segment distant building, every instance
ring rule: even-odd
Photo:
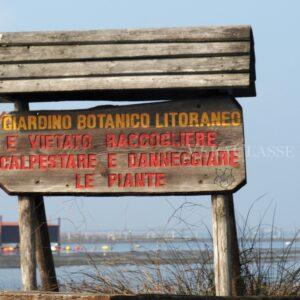
[[[17,222],[3,222],[2,220],[2,216],[0,216],[0,245],[3,244],[7,244],[11,243],[14,244],[18,244],[19,242],[19,226]],[[60,243],[60,219],[58,223],[59,224],[48,224],[48,228],[50,237],[50,241],[54,243]]]

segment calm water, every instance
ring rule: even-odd
[[[162,242],[164,243],[111,243],[89,244],[62,244],[62,248],[61,253],[66,254],[70,253],[87,252],[103,253],[108,252],[126,252],[134,250],[135,251],[151,251],[176,249],[177,250],[189,250],[204,249],[206,244],[194,242],[181,243],[183,242],[169,243]],[[0,290],[17,290],[21,288],[20,269],[18,268],[0,268]],[[60,282],[72,281],[71,279],[76,282],[80,282],[82,278],[81,272],[89,272],[91,273],[95,271],[93,267],[85,266],[64,266],[56,268],[57,276]],[[105,272],[105,270],[111,268],[107,266],[101,266],[101,270]],[[69,248],[70,246],[70,250],[65,250]],[[3,255],[10,255],[9,253]]]
[[[136,244],[128,243],[98,244],[86,244],[82,245],[72,244],[62,244],[62,253],[87,252],[85,251],[98,253],[111,252],[116,252],[141,251],[174,250],[195,250],[211,248],[211,245],[197,242],[184,242],[168,243],[165,242],[161,243],[134,243]],[[81,272],[93,273],[96,270],[92,267],[88,266],[64,266],[56,268],[57,276],[61,283],[67,282],[72,280],[76,282],[82,281],[82,277]],[[18,268],[12,268],[8,269],[2,268],[0,271],[0,290],[17,290],[21,288],[20,269]],[[273,249],[286,249],[290,246],[287,242],[277,241],[273,243]],[[261,242],[257,248],[269,248],[270,246],[268,242]],[[300,250],[300,245],[299,242],[297,244],[293,244],[292,249],[292,253]],[[112,267],[106,266],[101,266],[102,271],[108,270]],[[137,268],[134,266],[126,266],[126,268]],[[117,265],[112,268],[122,268]],[[69,247],[70,247],[70,250],[64,250]]]
[[[0,269],[0,290],[21,290],[21,277],[19,268],[14,269],[13,267],[8,269]],[[82,278],[81,272],[87,272],[91,273],[94,272],[94,268],[87,266],[69,266],[65,267],[60,267],[56,268],[57,277],[60,282],[68,282],[72,280],[76,282],[80,282]],[[39,276],[37,273],[38,283],[40,285]],[[105,266],[103,266],[103,269],[108,268]]]

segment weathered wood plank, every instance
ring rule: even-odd
[[[21,292],[0,292],[0,296],[1,300],[113,300],[111,299],[117,300],[121,300],[122,296],[104,295],[95,294],[89,293],[63,293],[29,292],[23,293]],[[127,299],[127,296],[125,296],[124,295],[125,299]],[[129,296],[129,299],[131,300],[131,296]]]
[[[1,119],[0,150],[0,184],[12,194],[20,193],[92,195],[141,194],[173,194],[206,193],[236,190],[245,182],[245,166],[243,146],[243,127],[241,107],[229,96],[180,101],[123,106],[99,107],[87,110],[69,111],[39,111],[21,115],[11,114],[3,115]],[[14,140],[16,132],[19,136]]]
[[[192,58],[170,59],[164,59],[136,60],[132,61],[128,60],[112,61],[99,61],[56,63],[12,64],[8,64],[0,65],[0,80],[13,78],[17,79],[28,78],[70,77],[112,75],[162,74],[169,74],[174,73],[178,74],[185,73],[207,73],[218,72],[222,73],[233,72],[249,72],[250,64],[250,56],[232,56],[227,57],[212,57]]]
[[[210,42],[208,43],[157,43],[153,44],[149,43],[139,44],[112,44],[82,45],[67,45],[45,46],[0,46],[0,63],[9,62],[38,61],[49,61],[47,60],[63,61],[93,59],[122,58],[164,57],[177,56],[194,56],[205,55],[250,54],[250,42]]]
[[[63,32],[40,32],[6,33],[0,34],[0,74],[0,89],[1,101],[7,101],[3,97],[13,98],[17,96],[21,98],[29,97],[34,101],[54,101],[68,99],[138,99],[151,100],[181,98],[180,93],[187,92],[206,95],[208,90],[239,96],[255,96],[254,52],[251,48],[252,42],[252,35],[250,26],[222,26],[220,27],[170,28],[154,29],[114,30]]]
[[[191,88],[224,88],[226,87],[231,88],[248,87],[250,84],[250,76],[247,72],[240,74],[211,74],[189,75],[165,75],[131,76],[109,77],[96,77],[74,78],[67,78],[20,80],[0,80],[0,93],[20,93],[70,91],[87,91],[92,90],[96,91],[107,90],[128,90],[132,89],[136,90],[149,89]]]
[[[148,294],[126,295],[107,295],[87,293],[54,293],[32,292],[28,293],[14,292],[0,292],[1,300],[128,300],[151,300],[179,300],[183,299],[190,300],[232,300],[233,297],[223,297],[213,296],[183,295],[161,294]],[[235,297],[234,296],[234,300],[296,300],[300,297],[296,296],[266,296],[247,296]]]
[[[251,30],[250,26],[221,26],[217,27],[198,27],[176,28],[142,29],[108,30],[74,31],[50,32],[8,32],[0,33],[0,45],[27,45],[60,44],[100,43],[141,42],[182,42],[227,41],[239,41],[250,40],[251,36],[250,37]]]
[[[29,293],[13,292],[0,292],[1,300],[63,300],[128,300],[179,300],[183,299],[190,300],[232,300],[234,298],[231,297],[206,296],[190,295],[183,295],[161,294],[122,295],[106,295],[87,293],[49,293],[33,292]],[[235,300],[298,300],[299,296],[242,296],[240,297],[234,297]]]

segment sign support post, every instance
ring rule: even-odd
[[[58,288],[53,260],[47,223],[44,202],[42,196],[19,196],[19,222],[20,244],[20,260],[23,291],[37,290],[36,273],[36,264],[37,262],[40,272],[43,289],[47,291],[58,291]],[[29,111],[29,106],[27,102],[23,102],[15,101],[15,111],[24,112]]]
[[[238,243],[234,210],[233,197],[232,193],[227,194],[220,194],[212,195],[212,218],[213,236],[214,258],[215,282],[216,296],[237,296],[243,294],[243,283],[240,277],[240,264]]]
[[[22,284],[22,289],[26,291],[37,290],[36,273],[35,241],[34,230],[35,225],[34,204],[34,198],[30,196],[18,196],[19,216],[19,224],[20,246],[20,261]],[[27,102],[15,101],[15,111],[24,112],[29,110],[29,106]]]
[[[34,226],[34,208],[33,210],[34,203],[34,199],[29,196],[18,196],[19,210],[19,223],[20,245],[20,262],[22,282],[23,290],[26,291],[37,290],[36,275],[36,268],[35,249]]]
[[[44,203],[43,196],[35,196],[34,199],[34,204],[36,219],[37,224],[35,232],[36,248],[36,254],[37,264],[40,270],[40,274],[43,290],[47,291],[58,292],[59,290],[56,275],[52,252],[50,242],[49,232],[46,219],[45,207]]]

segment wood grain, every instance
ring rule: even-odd
[[[213,236],[214,258],[215,281],[216,291],[216,296],[233,296],[231,283],[232,281],[232,258],[231,237],[229,209],[228,196],[220,194],[218,195],[212,195],[212,218]]]
[[[16,292],[9,292],[0,292],[0,296],[2,300],[148,300],[152,299],[159,300],[182,300],[180,299],[189,300],[232,300],[232,297],[203,296],[193,295],[182,295],[160,294],[148,294],[126,295],[104,295],[84,293],[55,293],[33,292],[28,293]],[[239,297],[236,297],[233,299],[238,300],[293,300],[297,299],[297,296],[286,296],[282,297],[278,296],[243,296]]]
[[[40,130],[18,131],[18,145],[16,150],[8,153],[5,147],[7,135],[16,133],[12,130],[0,130],[0,156],[14,153],[23,155],[78,154],[96,154],[97,167],[93,169],[48,169],[44,171],[39,169],[29,170],[0,170],[1,185],[11,194],[21,193],[52,194],[116,195],[141,194],[194,194],[236,190],[245,183],[245,162],[243,146],[244,142],[243,133],[243,124],[241,123],[237,126],[209,126],[195,127],[176,125],[172,126],[158,127],[154,120],[159,112],[159,120],[163,120],[163,115],[173,112],[181,112],[185,114],[196,111],[198,114],[222,111],[238,113],[241,117],[241,107],[231,98],[226,96],[221,97],[203,98],[196,100],[188,100],[177,102],[165,102],[139,105],[100,107],[82,111],[67,111],[29,112],[33,116],[50,116],[57,113],[70,115],[72,119],[72,128],[65,130]],[[110,133],[118,135],[122,133],[128,135],[133,133],[137,135],[155,133],[162,134],[171,132],[175,135],[186,131],[194,133],[199,132],[206,134],[211,131],[216,133],[217,149],[227,151],[236,149],[238,153],[238,165],[234,167],[230,166],[183,166],[133,167],[128,166],[128,154],[132,152],[138,155],[142,153],[181,153],[186,151],[187,155],[196,151],[214,151],[216,147],[202,146],[177,146],[172,144],[164,147],[160,145],[134,148],[119,146],[112,148],[107,146],[105,140],[106,134]],[[107,128],[101,127],[77,130],[75,123],[79,115],[99,115],[134,114],[143,114],[148,115],[150,124],[145,127],[134,127],[130,126],[126,128]],[[63,134],[73,135],[78,134],[90,134],[93,141],[92,147],[85,150],[72,150],[29,148],[28,134],[35,135],[40,134],[44,135]],[[158,187],[152,186],[108,186],[108,180],[112,174],[163,173],[165,177],[166,182]],[[88,173],[92,173],[95,184],[92,188],[75,188],[75,174],[79,174],[81,179]],[[117,167],[108,167],[108,153],[115,153],[117,158]]]
[[[56,77],[55,78],[89,76],[116,76],[146,74],[170,74],[174,73],[179,74],[207,73],[224,72],[248,72],[249,68],[250,60],[249,56],[235,56],[231,57],[216,57],[192,58],[170,59],[160,59],[138,60],[130,61],[126,60],[116,61],[100,61],[78,62],[67,62],[63,64],[59,63],[10,64],[0,65],[0,77],[2,80],[14,78],[16,79],[33,78],[40,78],[42,73],[43,78]]]
[[[20,261],[22,285],[23,290],[28,291],[37,290],[36,271],[36,261],[39,268],[39,270],[44,291],[58,291],[58,287],[51,248],[47,222],[43,196],[22,195],[18,197],[19,211],[20,252]],[[21,113],[29,111],[29,104],[25,102],[17,101],[15,103],[15,110]]]
[[[208,88],[231,88],[229,89],[237,88],[248,87],[250,83],[250,74],[246,73],[238,73],[236,74],[214,74],[184,75],[146,75],[140,76],[100,77],[66,78],[42,79],[10,80],[0,80],[0,93],[23,93],[46,92],[44,91],[53,92],[65,91],[63,92],[87,91],[91,90],[95,91],[116,90],[132,90],[155,89],[172,89],[197,88],[201,87],[201,89]]]
[[[250,26],[220,26],[218,27],[198,27],[176,28],[164,28],[142,29],[107,30],[75,31],[47,32],[6,32],[0,33],[0,45],[27,45],[62,44],[111,43],[116,43],[125,42],[129,43],[136,42],[188,42],[221,41],[241,41],[250,40],[250,34],[251,30]]]
[[[93,293],[62,293],[44,292],[38,291],[40,292],[18,292],[14,291],[9,292],[0,292],[0,296],[1,300],[122,300],[124,296],[101,295]],[[133,300],[131,294],[129,297],[125,296],[125,300],[128,298],[131,300]],[[195,300],[193,297],[192,299],[187,296],[187,299]],[[177,297],[173,299],[178,299]],[[148,297],[145,298],[148,299]]]
[[[35,242],[34,227],[35,223],[34,204],[34,199],[29,196],[19,196],[18,200],[19,212],[19,223],[20,245],[20,265],[21,271],[22,291],[31,291],[37,289],[36,274]]]
[[[53,257],[50,240],[45,207],[43,196],[34,196],[34,210],[36,221],[35,235],[36,249],[36,259],[39,270],[42,286],[42,290],[45,291],[58,292],[59,288],[57,280],[56,275]]]
[[[240,276],[240,263],[238,241],[233,200],[233,196],[230,192],[226,194],[220,194],[212,195],[212,217],[213,237],[215,281],[216,296],[239,296],[243,294],[243,282]]]
[[[194,93],[193,89],[197,90],[197,95],[207,95],[207,90],[237,96],[255,96],[255,71],[253,42],[250,26],[222,26],[217,27],[165,28],[150,29],[47,32],[30,32],[4,33],[0,34],[0,101],[4,102],[10,97],[15,97],[19,99],[30,97],[39,101],[43,101],[43,94],[50,101],[73,99],[99,100],[103,99],[120,100],[120,98],[139,98],[143,100],[175,99],[180,92],[187,92]]]
[[[36,269],[35,244],[35,224],[34,202],[34,198],[28,195],[28,196],[23,195],[18,197],[19,226],[20,244],[20,267],[21,271],[22,291],[32,291],[37,289]],[[29,106],[27,102],[15,101],[15,111],[18,111],[19,113],[23,113],[29,110]]]
[[[44,61],[68,61],[109,59],[126,58],[138,58],[165,57],[200,56],[249,54],[250,52],[250,44],[247,40],[246,42],[218,42],[196,43],[172,43],[116,44],[77,45],[33,46],[0,46],[0,59],[1,63],[23,62]]]

